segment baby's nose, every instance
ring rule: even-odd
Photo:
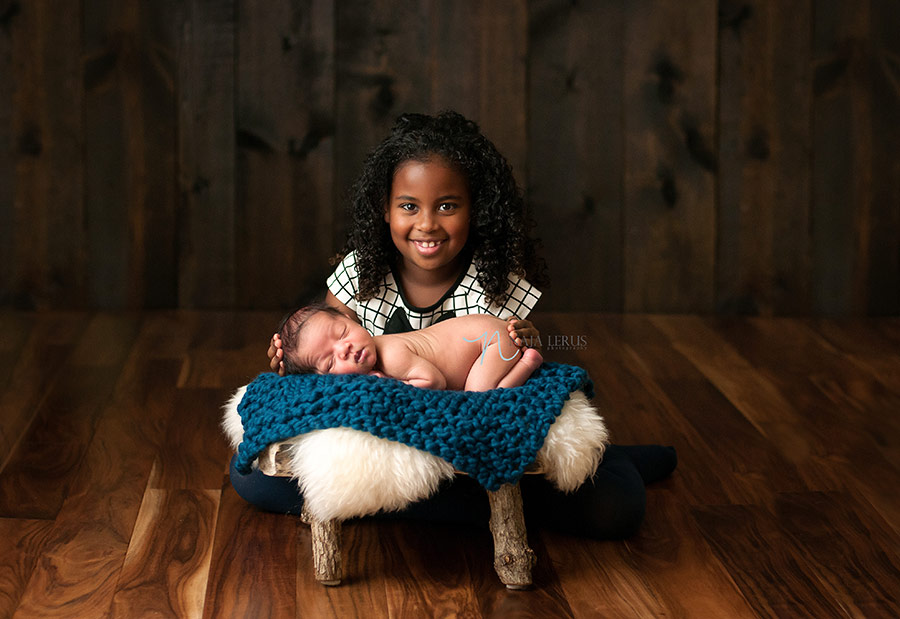
[[[349,355],[351,346],[349,342],[341,341],[335,344],[335,346],[337,353],[340,358],[345,358]]]

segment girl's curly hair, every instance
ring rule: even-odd
[[[389,136],[369,154],[362,173],[351,189],[349,214],[351,223],[347,241],[337,260],[355,249],[359,281],[358,300],[363,301],[375,296],[386,274],[399,258],[399,252],[391,241],[389,227],[383,220],[396,168],[407,161],[427,161],[436,155],[460,170],[467,181],[471,199],[472,213],[466,249],[476,267],[478,280],[489,302],[500,305],[505,299],[509,273],[524,277],[537,286],[546,285],[546,265],[538,255],[539,241],[529,235],[534,224],[508,162],[488,139],[482,135],[476,123],[455,112],[447,111],[433,116],[421,114],[404,114],[398,118]]]

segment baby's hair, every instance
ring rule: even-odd
[[[282,342],[283,358],[282,358],[285,374],[308,374],[315,373],[316,368],[298,363],[294,357],[299,347],[300,336],[301,332],[311,318],[317,314],[324,313],[339,317],[343,315],[339,310],[323,302],[311,304],[291,311],[282,320],[277,330]]]
[[[456,112],[447,111],[434,116],[419,114],[404,114],[398,118],[389,136],[368,156],[361,175],[352,188],[348,239],[338,259],[355,249],[359,282],[357,300],[362,301],[373,298],[383,283],[383,278],[398,259],[399,252],[391,241],[389,229],[383,218],[395,172],[400,165],[409,161],[427,162],[436,158],[442,159],[462,173],[468,184],[472,207],[469,235],[463,258],[471,256],[476,268],[478,281],[490,302],[499,305],[505,302],[509,273],[523,277],[539,287],[546,284],[546,265],[538,255],[539,242],[530,236],[533,221],[507,161],[487,138],[482,135],[477,124]]]

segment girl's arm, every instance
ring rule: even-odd
[[[326,304],[337,309],[356,322],[361,323],[356,313],[335,297],[333,293],[329,290],[326,294],[325,301]]]

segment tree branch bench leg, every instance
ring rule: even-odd
[[[508,589],[529,589],[532,584],[532,569],[536,561],[535,553],[528,545],[522,506],[521,493],[517,484],[505,484],[496,491],[488,493],[491,512],[490,527],[494,540],[494,567],[501,581]]]
[[[304,508],[301,519],[310,525],[311,530],[312,550],[315,578],[320,584],[328,586],[336,586],[340,584],[342,579],[341,536],[341,522],[337,520],[320,521],[312,517]]]

